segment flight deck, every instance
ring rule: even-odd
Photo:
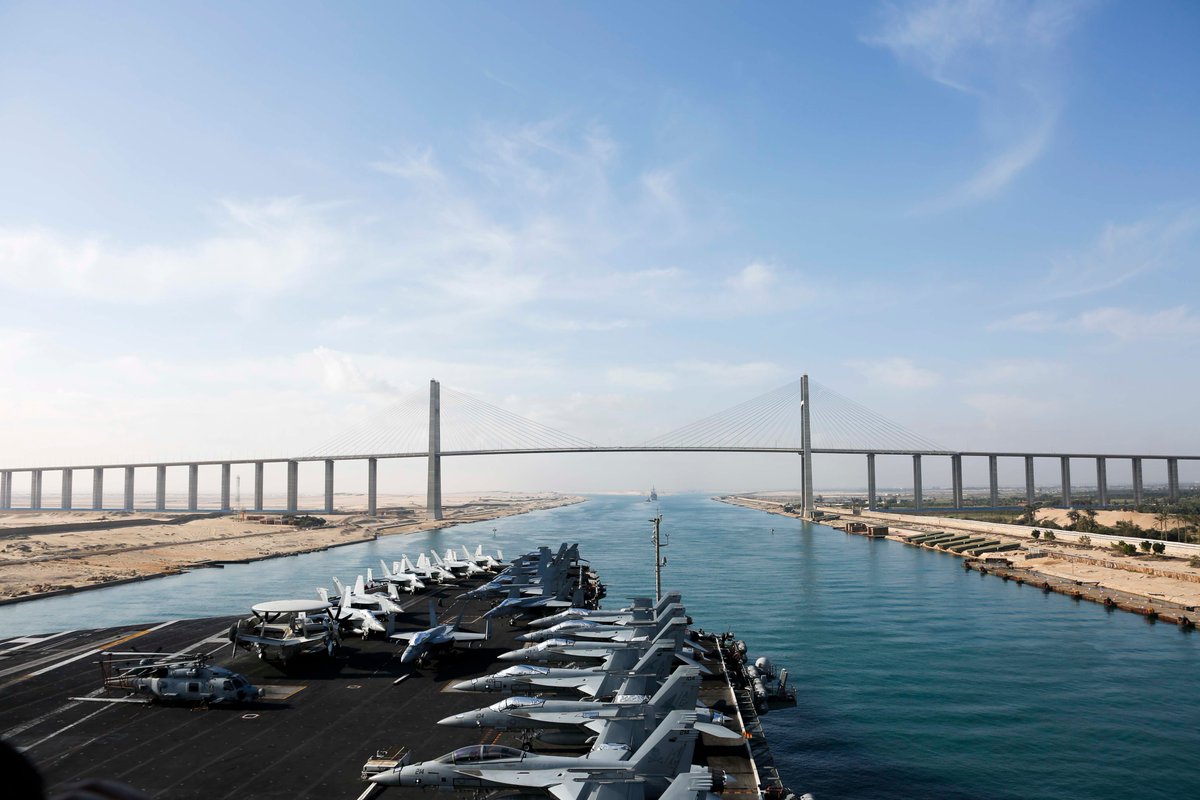
[[[451,691],[452,684],[498,670],[497,655],[522,646],[515,637],[523,631],[500,620],[490,628],[491,638],[460,647],[423,668],[399,663],[403,645],[383,639],[344,636],[335,657],[299,656],[285,669],[240,648],[234,656],[227,632],[240,617],[214,617],[13,638],[0,642],[0,736],[19,749],[40,769],[50,790],[91,777],[121,781],[155,798],[357,798],[380,787],[362,780],[363,765],[371,756],[409,751],[415,760],[431,759],[469,744],[522,744],[515,733],[437,726],[437,720],[495,702],[497,695]],[[266,691],[261,701],[243,705],[195,706],[148,701],[103,688],[99,660],[103,651],[213,653],[210,663],[230,668]],[[762,729],[743,719],[737,694],[728,684],[723,660],[715,650],[703,664],[713,672],[702,683],[700,701],[734,717],[754,738],[731,744],[702,735],[694,760],[732,776],[724,793],[731,798],[751,798],[783,789],[768,765],[756,766],[750,750],[763,762]],[[420,630],[427,625],[431,597],[444,615],[465,609],[463,627],[482,632],[489,601],[462,597],[469,583],[408,598],[395,630]],[[567,755],[583,750],[538,745],[536,751]],[[386,794],[415,796],[420,790],[391,788]]]

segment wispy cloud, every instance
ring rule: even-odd
[[[1038,294],[1045,299],[1058,299],[1097,293],[1118,287],[1134,278],[1156,270],[1174,266],[1186,256],[1194,254],[1200,229],[1200,208],[1191,207],[1182,211],[1170,212],[1129,224],[1108,224],[1093,244],[1080,251],[1058,255],[1051,258],[1051,267],[1038,290]]]
[[[943,194],[918,206],[919,213],[934,213],[976,203],[1000,192],[1042,155],[1050,144],[1059,107],[1052,66],[1062,42],[1089,4],[1082,2],[1022,2],[1018,0],[916,0],[900,5],[887,4],[882,10],[877,30],[861,38],[865,43],[890,50],[895,57],[938,83],[974,98],[979,106],[982,132],[989,151],[974,174]]]
[[[209,296],[216,294],[275,294],[293,288],[342,255],[339,244],[323,221],[323,207],[306,205],[298,198],[276,198],[260,201],[223,203],[222,232],[182,245],[124,245],[99,237],[74,237],[44,228],[0,230],[0,285],[37,293],[65,293],[114,302],[151,303],[172,295]]]
[[[893,357],[879,360],[856,360],[848,362],[848,366],[854,368],[870,380],[889,387],[908,390],[925,389],[938,385],[941,381],[941,376],[934,371],[919,367],[910,359],[902,357]]]
[[[1048,312],[1027,312],[993,324],[991,330],[1012,331],[1027,333],[1059,333],[1087,335],[1104,335],[1125,341],[1200,336],[1200,317],[1183,305],[1164,309],[1149,311],[1115,307],[1101,307],[1066,316]]]

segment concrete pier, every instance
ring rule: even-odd
[[[286,511],[295,513],[298,508],[298,462],[290,459],[287,463],[287,488]]]
[[[367,506],[367,514],[373,516],[377,514],[377,458],[368,458],[368,465]]]
[[[254,483],[254,494],[253,511],[262,511],[264,499],[263,497],[264,481],[264,462],[255,462]]]
[[[62,471],[61,497],[61,501],[60,505],[62,509],[69,510],[72,508],[73,496],[73,470],[65,467]]]
[[[951,468],[952,488],[953,504],[955,509],[961,509],[963,505],[962,456],[956,454],[951,456]]]
[[[100,466],[93,469],[93,481],[92,504],[93,510],[101,510],[103,507],[103,493],[104,471]]]
[[[1031,506],[1035,503],[1036,495],[1034,460],[1032,456],[1024,456],[1026,492],[1026,503]]]
[[[42,470],[36,469],[31,471],[30,508],[34,510],[40,510],[42,507],[42,481],[43,475]]]
[[[913,455],[913,480],[914,486],[913,490],[914,504],[914,509],[919,511],[923,509],[922,471],[921,455]]]
[[[1132,459],[1132,476],[1135,505],[1141,505],[1143,501],[1143,466],[1142,459],[1136,457]]]
[[[1101,507],[1106,507],[1108,504],[1108,493],[1107,478],[1106,459],[1099,456],[1096,460],[1097,488],[1097,504]]]
[[[325,501],[324,508],[325,513],[333,513],[334,507],[334,468],[335,462],[328,458],[325,462],[325,492],[324,497]]]
[[[1180,499],[1180,495],[1178,465],[1178,459],[1174,458],[1167,458],[1168,490],[1169,501],[1173,503]]]
[[[990,507],[994,508],[999,505],[998,466],[998,457],[994,455],[988,456],[989,482],[989,489]]]
[[[194,511],[198,509],[198,464],[190,464],[188,467],[188,491],[187,510]]]
[[[155,509],[162,512],[166,507],[166,465],[156,465]]]
[[[442,520],[442,485],[440,451],[440,383],[431,379],[430,384],[429,415],[428,475],[427,494],[427,512],[431,519]]]
[[[1066,455],[1060,458],[1061,480],[1061,484],[1064,508],[1072,509],[1071,483],[1070,472],[1070,459]]]
[[[877,510],[877,502],[875,453],[867,453],[867,460],[868,498],[868,510]]]
[[[0,472],[0,510],[11,510],[12,479],[12,472],[8,470]]]
[[[231,510],[230,496],[231,494],[231,464],[227,463],[221,463],[221,501],[220,510],[227,512]]]
[[[124,469],[124,478],[123,509],[127,511],[134,511],[134,492],[135,468],[127,465]]]

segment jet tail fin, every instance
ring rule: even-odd
[[[341,581],[335,576],[332,579],[332,581],[340,595],[344,595],[346,592],[345,588]]]
[[[713,788],[713,777],[710,769],[706,767],[692,766],[690,772],[682,773],[673,778],[669,786],[660,796],[660,800],[706,800]]]
[[[429,616],[429,627],[432,628],[438,626],[436,604],[434,600],[430,599],[428,604]]]
[[[324,587],[318,587],[317,590],[318,595],[323,602],[330,603],[328,590]]]
[[[658,711],[663,712],[679,709],[690,709],[695,708],[701,680],[699,671],[693,667],[683,667],[672,673],[649,701]]]
[[[629,759],[630,764],[638,775],[645,776],[673,777],[689,768],[698,735],[694,728],[697,716],[694,709],[672,711]]]
[[[380,563],[382,571],[382,574],[385,578],[390,577],[393,575],[392,571],[388,567],[386,563],[380,558]]]

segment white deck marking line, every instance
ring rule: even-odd
[[[78,704],[77,700],[65,704],[36,718],[16,726],[2,734],[2,738],[7,739],[11,739],[51,718],[68,710]],[[92,691],[88,696],[93,697],[98,696],[104,692],[104,688],[102,687]]]
[[[25,752],[40,745],[62,733],[74,727],[107,710],[113,706],[106,704],[95,711],[57,730],[40,740],[24,748]]]
[[[104,647],[89,650],[71,658],[64,660],[27,674],[26,678],[39,676],[89,656],[95,655],[112,646],[115,643],[110,643]],[[118,643],[153,632],[173,624],[178,620],[170,620],[150,628],[122,640],[118,640]]]
[[[30,646],[34,644],[38,644],[75,632],[76,631],[70,630],[52,634],[42,637],[22,637],[18,639],[7,640],[23,642],[17,646],[5,648],[0,650],[0,654],[7,654]]]

